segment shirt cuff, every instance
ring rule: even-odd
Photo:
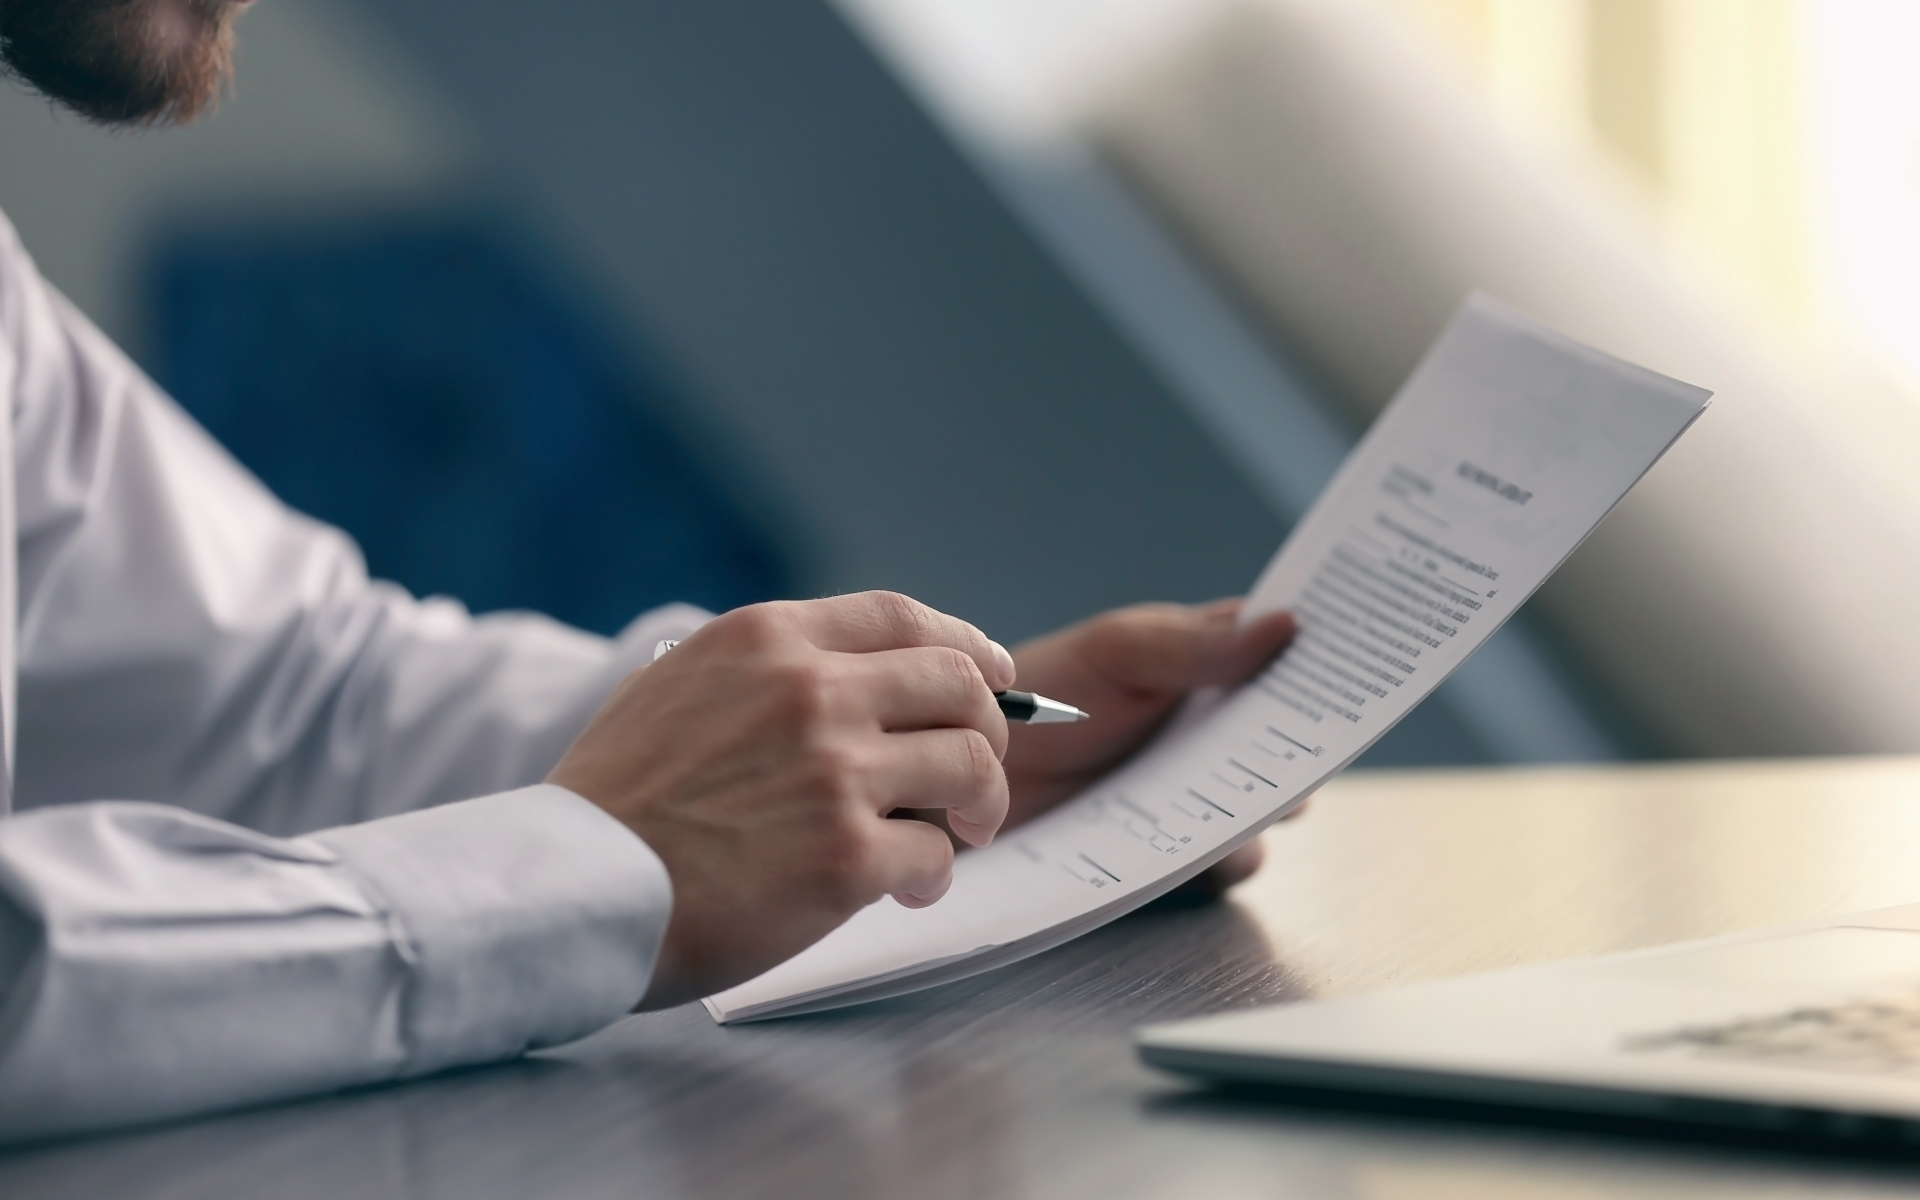
[[[646,992],[671,911],[672,889],[664,864],[640,838],[596,806],[562,787],[540,785],[312,835],[356,871],[387,912],[391,939],[409,974],[399,1017],[408,1053],[401,1073],[412,1075],[505,1057],[582,1037],[630,1013]]]

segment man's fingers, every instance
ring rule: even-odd
[[[1258,871],[1265,859],[1265,847],[1261,839],[1255,838],[1233,850],[1210,870],[1216,885],[1223,890],[1230,888],[1249,878]]]
[[[986,736],[997,758],[1004,755],[1007,742],[1007,723],[974,662],[962,652],[946,647],[925,647],[846,657],[843,665],[860,679],[859,691],[872,717],[884,731],[910,731],[950,727],[974,728]]]
[[[907,820],[890,820],[881,823],[883,827],[875,833],[875,852],[882,890],[908,908],[921,908],[938,901],[951,886],[954,852],[952,844],[942,831],[924,822]]]
[[[871,653],[905,648],[945,646],[963,652],[973,659],[991,690],[1002,690],[1013,685],[1014,664],[1008,651],[968,623],[942,613],[896,592],[874,591],[803,602],[789,602],[780,606],[812,644],[822,649],[850,653]]]
[[[1226,600],[1202,606],[1146,605],[1120,610],[1097,619],[1089,629],[1086,653],[1091,665],[1112,684],[1130,690],[1164,692],[1238,683],[1259,669],[1286,645],[1296,629],[1292,615],[1282,612],[1264,615],[1241,629],[1238,624],[1240,601]]]
[[[948,810],[948,820],[953,832],[972,845],[987,845],[1006,817],[1009,793],[1005,773],[992,747],[977,730],[954,728],[887,735],[883,740],[885,758],[876,771],[876,787],[882,813],[896,808]]]
[[[1221,650],[1212,667],[1213,677],[1208,682],[1214,684],[1238,684],[1261,670],[1292,642],[1299,629],[1297,618],[1290,611],[1276,611],[1263,614],[1237,629]]]

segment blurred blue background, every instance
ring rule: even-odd
[[[651,356],[613,353],[600,326],[543,277],[546,256],[481,218],[446,216],[261,224],[173,234],[158,243],[148,264],[149,367],[159,382],[288,504],[353,533],[374,573],[417,592],[458,597],[477,610],[530,608],[608,635],[646,608],[682,599],[717,611],[789,593],[790,569],[772,535],[748,516],[659,414],[682,404],[667,370]]]

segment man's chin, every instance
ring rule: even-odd
[[[232,62],[233,20],[252,0],[6,0],[0,4],[0,49],[7,71],[52,100],[90,120],[109,125],[187,124],[213,110],[224,93]]]

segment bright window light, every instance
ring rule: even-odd
[[[1061,133],[1082,94],[1106,85],[1159,42],[1228,3],[1374,4],[1393,12],[1459,70],[1508,122],[1547,148],[1606,163],[1653,217],[1677,263],[1803,351],[1864,348],[1920,399],[1920,69],[1920,4],[1912,0],[838,0],[851,17],[890,45],[949,112],[1002,141],[1041,140]]]

